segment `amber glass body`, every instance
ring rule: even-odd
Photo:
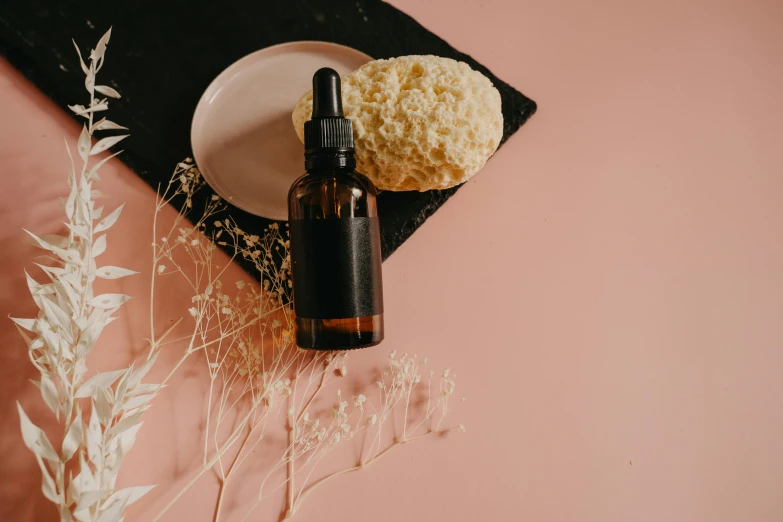
[[[377,209],[376,202],[377,190],[369,179],[351,169],[336,168],[316,171],[304,175],[293,184],[289,193],[289,220],[306,219],[349,219],[353,217],[377,217]],[[296,317],[296,337],[297,345],[303,348],[330,350],[361,348],[376,345],[384,339],[383,313],[375,315],[351,318],[319,319]]]

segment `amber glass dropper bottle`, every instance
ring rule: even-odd
[[[384,338],[380,239],[376,203],[376,189],[369,179],[355,171],[354,147],[351,120],[344,118],[339,75],[332,69],[324,68],[317,71],[313,78],[313,112],[311,121],[305,122],[305,174],[292,185],[289,194],[289,217],[296,325],[296,343],[301,348],[323,350],[339,350],[365,347],[379,344]]]

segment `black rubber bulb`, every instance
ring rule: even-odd
[[[343,117],[343,111],[341,97],[340,75],[331,68],[321,68],[313,75],[313,107],[312,118],[322,118]]]

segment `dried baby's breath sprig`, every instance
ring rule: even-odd
[[[364,469],[398,446],[433,434],[444,433],[452,430],[465,431],[460,425],[442,429],[442,423],[448,411],[448,400],[455,390],[455,376],[449,376],[448,369],[441,374],[438,393],[434,395],[433,384],[434,372],[430,372],[423,390],[424,362],[415,355],[396,358],[396,352],[392,351],[389,358],[389,366],[378,381],[365,387],[365,391],[376,399],[371,399],[361,392],[347,400],[340,388],[336,390],[336,398],[330,417],[319,416],[310,406],[316,397],[324,394],[326,388],[345,375],[347,352],[327,355],[324,361],[324,376],[337,375],[336,379],[325,379],[312,389],[310,380],[298,374],[295,382],[305,381],[306,405],[296,401],[287,413],[297,422],[289,424],[290,442],[277,465],[270,470],[260,485],[257,500],[247,511],[243,520],[247,520],[257,505],[267,497],[266,483],[278,467],[286,466],[288,475],[281,485],[287,485],[288,497],[286,519],[291,518],[312,490],[341,475]],[[313,480],[322,459],[339,446],[360,434],[364,437],[357,463]],[[419,411],[413,411],[417,397],[426,403]],[[395,414],[401,416],[401,422],[394,423]]]
[[[37,383],[45,403],[63,427],[62,444],[52,445],[45,433],[33,423],[18,403],[23,440],[34,454],[42,473],[42,487],[44,496],[57,505],[62,521],[120,522],[127,507],[152,488],[136,487],[115,490],[117,475],[124,458],[133,445],[142,415],[159,386],[141,382],[157,358],[153,352],[144,365],[97,374],[85,381],[87,370],[86,359],[105,327],[115,319],[114,314],[130,297],[122,294],[94,294],[95,279],[115,279],[135,274],[132,270],[111,266],[97,266],[96,260],[107,248],[106,232],[119,218],[122,206],[103,217],[103,207],[96,208],[94,198],[100,194],[93,186],[99,179],[99,170],[111,156],[93,163],[93,157],[124,139],[128,134],[103,137],[93,144],[92,139],[97,132],[125,128],[105,118],[96,121],[95,114],[108,111],[108,99],[121,97],[113,88],[96,84],[96,74],[103,65],[111,30],[100,39],[86,63],[76,46],[91,102],[86,106],[76,105],[69,108],[86,120],[76,146],[83,165],[77,175],[72,156],[68,179],[70,192],[65,202],[67,236],[51,235],[39,237],[28,231],[40,248],[47,252],[52,264],[39,266],[48,282],[40,283],[27,273],[28,287],[39,310],[38,317],[29,319],[12,318],[27,343],[31,362],[41,373]]]
[[[287,434],[288,444],[260,479],[256,501],[245,509],[248,519],[257,505],[282,488],[286,488],[287,517],[291,517],[313,489],[342,474],[366,468],[395,447],[428,435],[459,428],[441,428],[456,382],[447,369],[438,378],[423,371],[427,361],[406,354],[398,358],[393,351],[379,380],[365,382],[362,392],[350,397],[339,388],[349,374],[348,353],[307,351],[295,347],[289,243],[287,229],[274,222],[258,234],[245,233],[231,217],[223,216],[224,205],[217,196],[199,197],[195,194],[205,185],[199,171],[190,158],[180,163],[159,197],[157,213],[170,203],[179,203],[182,210],[170,230],[162,235],[155,229],[153,271],[157,278],[182,277],[193,291],[184,319],[193,327],[184,339],[188,347],[170,375],[192,354],[201,353],[209,379],[201,464],[183,487],[152,521],[160,521],[194,484],[206,476],[216,476],[220,487],[213,521],[219,522],[229,487],[255,457],[258,446],[272,435]],[[322,476],[317,469],[324,457],[361,434],[365,441],[360,459],[335,473]],[[216,244],[229,254],[229,262],[243,258],[256,272],[260,283],[225,280],[226,261],[217,256]],[[196,200],[204,203],[203,213],[193,224],[188,223],[184,215],[192,216]],[[313,406],[336,395],[332,409],[324,414]]]

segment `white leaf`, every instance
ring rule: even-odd
[[[96,522],[119,522],[122,518],[123,512],[125,508],[125,502],[115,502],[112,506],[101,515]]]
[[[41,347],[44,345],[43,340],[38,337],[34,341],[27,333],[27,332],[17,325],[15,326],[19,334],[22,336],[31,352]]]
[[[115,393],[114,394],[114,404],[118,405],[122,405],[125,400],[125,394],[127,390],[128,382],[129,377],[132,375],[132,370],[133,366],[132,364],[128,371],[124,374],[117,384]]]
[[[86,74],[88,73],[88,69],[83,59],[79,48],[75,41],[75,40],[72,39],[75,48],[79,57],[80,64],[82,71]]]
[[[55,272],[55,276],[63,281],[68,283],[72,288],[81,290],[82,286],[82,282],[81,277],[73,272],[61,270],[60,272]]]
[[[88,303],[93,307],[101,309],[109,309],[118,307],[132,298],[130,296],[123,294],[102,294],[95,297]]]
[[[105,279],[116,279],[132,275],[138,274],[138,272],[131,270],[119,267],[113,266],[105,266],[97,269],[95,273],[96,276]]]
[[[34,264],[40,268],[53,280],[54,277],[65,275],[66,273],[64,269],[59,267],[52,267],[35,263]]]
[[[15,318],[11,317],[10,319],[15,323],[25,329],[29,331],[34,331],[36,323],[36,319],[27,319]]]
[[[97,208],[96,208],[91,211],[91,217],[94,221],[101,218],[104,207],[102,206]],[[97,176],[97,173],[92,174]],[[114,156],[109,156],[112,157]]]
[[[71,310],[71,316],[73,311],[79,308],[79,299],[69,281],[64,277],[56,280],[54,284],[59,298],[63,298],[63,296],[67,299],[67,303]]]
[[[66,336],[71,338],[66,340],[72,341],[71,319],[63,310],[48,298],[41,299],[42,300],[47,318],[53,326],[61,328],[68,335]]]
[[[28,285],[28,289],[36,304],[39,308],[43,308],[42,297],[38,294],[41,290],[42,285],[33,279],[25,270],[26,281]]]
[[[90,195],[92,184],[90,180],[89,181],[85,175],[81,179],[79,190],[79,197],[77,198],[77,202],[74,222],[81,225],[87,225],[89,222],[89,207]]]
[[[35,454],[46,459],[59,462],[60,459],[43,431],[32,423],[17,400],[17,406],[19,414],[22,434],[25,445]]]
[[[83,424],[80,410],[77,406],[77,413],[63,440],[62,449],[63,459],[66,461],[72,457],[82,444],[83,438]]]
[[[35,294],[40,296],[56,294],[56,289],[54,284],[42,284],[36,289]]]
[[[109,477],[118,475],[124,456],[121,452],[120,447],[120,437],[110,437],[108,447],[106,451],[107,457],[105,461],[105,465],[106,475]]]
[[[122,204],[108,215],[102,220],[98,223],[94,230],[96,234],[104,231],[108,229],[115,224],[118,219],[123,208],[125,204]]]
[[[116,156],[123,151],[118,151],[113,154],[103,159],[96,164],[91,167],[88,173],[88,177],[92,179],[97,177],[97,173],[102,166],[112,158]],[[96,216],[95,219],[99,219]]]
[[[43,399],[52,412],[59,416],[60,405],[59,402],[59,395],[56,387],[52,379],[48,375],[41,373],[41,384],[40,388]]]
[[[131,415],[122,419],[109,430],[109,435],[115,435],[121,433],[135,425],[144,411],[139,411]]]
[[[92,184],[88,179],[82,178],[80,182],[80,186],[79,188],[82,198],[85,200],[89,199],[89,193],[92,188]]]
[[[36,459],[39,465],[42,475],[42,491],[45,497],[55,504],[59,504],[60,500],[58,495],[56,486],[53,478],[50,474],[45,464],[40,456],[36,455]]]
[[[144,422],[140,422],[120,435],[120,451],[121,455],[126,455],[130,450],[135,442],[136,436],[141,427]]]
[[[129,397],[149,393],[156,392],[162,387],[158,384],[145,383],[137,385],[131,390],[125,394]]]
[[[68,286],[61,281],[58,281],[52,284],[46,285],[44,287],[51,287],[53,291],[52,298],[63,312],[69,317],[69,329],[73,328],[73,322],[74,310],[80,310],[80,304],[77,300],[71,301],[63,286]],[[72,342],[73,338],[71,337],[70,341]],[[45,289],[41,288],[43,292]]]
[[[95,90],[104,95],[110,97],[119,99],[121,96],[117,91],[112,88],[108,86],[102,85],[95,85]]]
[[[68,144],[67,138],[64,138],[64,142],[69,159],[69,164],[68,181],[69,187],[73,187],[75,184],[75,166],[73,157],[70,148]]]
[[[25,229],[23,229],[27,234],[31,236],[41,249],[52,251],[54,245],[40,238],[31,232]]]
[[[77,144],[78,151],[83,161],[87,161],[90,154],[91,138],[86,125],[84,125]]]
[[[106,235],[102,235],[95,240],[92,249],[92,256],[97,257],[105,252],[107,246]]]
[[[94,518],[88,507],[82,508],[81,503],[77,503],[76,508],[73,513],[73,518],[78,522],[93,522]]]
[[[99,140],[89,153],[89,155],[93,155],[98,154],[108,149],[117,143],[129,136],[129,134],[124,135],[112,136]]]
[[[138,395],[132,398],[123,404],[121,409],[127,411],[131,410],[144,405],[149,401],[156,396],[156,393],[151,393],[153,394]]]
[[[90,507],[97,502],[102,500],[111,493],[110,490],[103,489],[105,490],[89,490],[85,491],[80,495],[78,503],[78,507],[76,511],[81,511],[86,509]]]
[[[77,249],[73,248],[69,249],[63,249],[52,245],[52,252],[56,254],[60,258],[67,263],[83,266],[85,263],[82,261],[80,253]]]
[[[83,316],[79,316],[74,319],[74,323],[76,324],[79,329],[83,331],[86,330],[89,325],[88,320],[88,318]]]
[[[77,346],[77,355],[80,357],[85,357],[92,349],[97,339],[105,326],[105,321],[95,321],[84,329],[79,339]]]
[[[97,410],[99,421],[105,426],[109,426],[112,416],[112,408],[109,402],[109,390],[103,390],[95,394],[96,396],[95,406]]]
[[[107,103],[98,103],[90,107],[86,107],[79,105],[68,106],[74,113],[85,118],[89,118],[89,114],[92,113],[108,110],[109,107]]]
[[[61,338],[49,329],[47,328],[42,330],[41,334],[46,344],[55,354],[59,354],[60,350]]]
[[[85,87],[90,94],[94,94],[95,80],[95,71],[93,66],[91,65],[86,75],[85,80]]]
[[[127,128],[105,118],[104,118],[94,124],[93,129],[101,131],[106,130],[127,130]]]
[[[69,195],[66,201],[65,206],[66,215],[69,219],[73,217],[73,214],[75,206],[75,202],[78,191],[77,183],[72,183]]]
[[[89,507],[91,506],[100,500],[102,500],[111,492],[107,489],[101,489],[88,491],[83,492],[79,500],[79,508],[81,509],[84,504],[85,507]]]
[[[115,371],[105,372],[97,374],[91,378],[81,386],[75,395],[76,398],[82,398],[91,397],[96,391],[105,389],[112,385],[126,370],[113,370]]]
[[[149,371],[155,363],[160,352],[158,351],[148,360],[144,364],[134,371],[128,381],[128,388],[132,390],[136,388],[143,378]]]
[[[66,505],[71,506],[75,505],[79,499],[79,494],[78,487],[75,482],[72,471],[69,474],[70,476],[67,482],[68,485],[66,489]]]
[[[18,332],[23,338],[27,344],[31,352],[43,347],[44,345],[43,339],[39,337],[32,339],[22,328],[17,325],[15,325]]]
[[[101,465],[102,454],[101,456],[100,446],[102,437],[102,433],[99,420],[97,414],[97,410],[93,400],[91,413],[86,438],[87,451],[90,461],[97,466]]]
[[[154,488],[154,484],[149,486],[139,486],[124,488],[113,493],[106,501],[101,508],[105,509],[115,502],[119,501],[124,502],[126,506],[134,503]]]
[[[77,104],[73,105],[68,105],[68,108],[73,112],[78,115],[84,115],[86,109],[83,105]]]
[[[79,226],[73,225],[69,223],[64,223],[69,230],[70,230],[77,236],[84,239],[88,239],[89,232],[85,226]]]
[[[70,238],[54,234],[46,234],[41,236],[41,239],[47,243],[60,248],[68,248],[69,244],[69,239]]]
[[[97,44],[95,50],[91,53],[90,57],[96,61],[96,62],[103,59],[106,49],[110,39],[111,33],[111,27],[101,38]]]
[[[98,489],[98,482],[92,473],[92,471],[88,463],[87,457],[84,452],[79,453],[79,463],[78,467],[79,473],[73,480],[77,487],[76,488],[80,496],[83,492],[94,491]]]

